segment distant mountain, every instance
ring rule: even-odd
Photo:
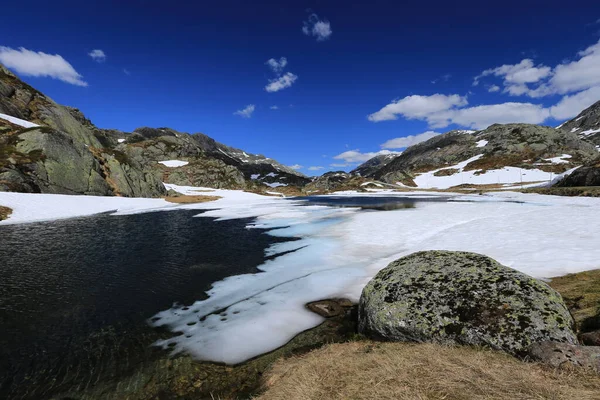
[[[384,182],[413,187],[445,188],[463,186],[495,185],[500,187],[505,185],[549,181],[558,175],[575,167],[591,162],[598,157],[598,152],[593,145],[582,139],[576,134],[561,129],[525,124],[497,124],[481,131],[451,131],[410,147],[397,157],[382,167],[371,172],[367,176]]]
[[[309,178],[269,158],[224,145],[201,133],[191,135],[166,128],[138,128],[132,133],[98,128],[78,109],[59,105],[0,65],[0,191],[8,191],[125,196],[132,197],[154,197],[167,194],[162,182],[186,185],[258,190],[290,185],[302,186],[310,182]]]
[[[580,113],[577,117],[559,126],[560,129],[579,135],[582,138],[594,144],[600,149],[600,100]]]
[[[360,165],[350,172],[353,174],[364,176],[368,176],[373,173],[380,169],[392,161],[399,156],[399,153],[395,153],[393,154],[389,154],[379,155],[372,158]]]

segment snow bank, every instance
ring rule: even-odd
[[[590,129],[592,130],[587,130],[580,133],[580,135],[590,135],[595,133],[599,133],[600,131],[600,129]]]
[[[32,123],[28,121],[24,120],[4,114],[0,113],[0,119],[3,119],[16,125],[26,128],[38,127],[39,125]]]
[[[164,161],[159,161],[158,163],[166,166],[172,168],[181,167],[189,164],[189,162],[188,161],[174,160],[168,160]]]
[[[481,148],[481,147],[485,147],[489,142],[486,140],[481,140],[477,142],[476,143],[476,147]]]
[[[484,173],[477,175],[477,170],[464,171],[464,168],[470,163],[484,156],[481,154],[476,156],[455,165],[438,169],[417,175],[414,181],[419,188],[432,189],[446,189],[455,186],[465,184],[482,185],[497,184],[526,183],[546,181],[550,181],[557,175],[547,172],[537,169],[523,169],[515,167],[505,167],[501,169],[492,170],[488,170]],[[456,169],[459,171],[452,175],[446,176],[435,176],[436,172],[450,169]],[[569,155],[562,155],[563,158]],[[555,159],[562,159],[558,157]]]
[[[160,199],[111,197],[107,196],[83,196],[65,195],[0,192],[0,204],[14,210],[10,218],[4,221],[0,221],[0,225],[53,220],[86,216],[111,211],[123,213],[142,212],[154,211],[160,209],[172,209],[175,205]]]

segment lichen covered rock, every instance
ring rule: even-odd
[[[359,308],[359,332],[381,340],[431,342],[454,344],[481,345],[523,356],[532,344],[545,341],[563,342],[573,344],[578,343],[573,329],[574,322],[560,295],[544,283],[500,264],[489,257],[473,253],[442,251],[429,251],[415,253],[395,261],[382,270],[367,284],[362,293]]]

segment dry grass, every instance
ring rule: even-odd
[[[181,204],[203,203],[217,200],[221,198],[220,196],[195,195],[193,196],[185,195],[180,196],[169,196],[164,198],[167,202]]]
[[[13,210],[10,208],[2,206],[0,206],[0,221],[7,219],[12,213]]]
[[[561,277],[553,278],[549,284],[562,295],[579,328],[583,331],[588,331],[600,329],[600,269],[597,270],[587,271],[575,274],[571,274]]]
[[[431,399],[461,400],[466,399],[582,399],[600,399],[600,377],[584,370],[552,370],[537,364],[525,363],[502,353],[467,347],[447,347],[431,344],[386,343],[370,342],[352,342],[343,344],[332,344],[303,356],[278,361],[264,380],[267,391],[257,398],[265,400],[354,399],[392,399],[396,400]]]

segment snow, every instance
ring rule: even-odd
[[[325,298],[342,297],[357,301],[366,282],[391,261],[416,251],[438,249],[472,251],[487,255],[508,266],[538,278],[544,278],[598,268],[600,248],[597,244],[600,233],[600,199],[561,197],[505,192],[482,195],[450,195],[446,193],[424,192],[400,193],[382,189],[376,193],[339,192],[335,196],[400,196],[417,200],[435,197],[452,198],[444,202],[418,202],[414,209],[362,212],[356,208],[337,208],[308,205],[304,202],[231,190],[191,187],[164,184],[166,188],[188,195],[206,194],[221,196],[219,200],[207,203],[175,205],[160,199],[151,199],[11,193],[0,193],[0,204],[14,209],[13,215],[1,224],[27,222],[88,215],[115,210],[118,215],[134,213],[184,209],[205,211],[196,217],[220,220],[254,218],[246,227],[266,229],[272,236],[300,238],[295,241],[274,243],[264,253],[273,257],[257,268],[263,272],[230,277],[215,283],[207,293],[210,297],[186,306],[178,305],[155,315],[160,319],[152,323],[183,334],[155,343],[166,348],[173,344],[173,352],[186,352],[198,359],[229,363],[238,363],[281,346],[300,332],[318,325],[324,319],[304,308],[305,303]]]
[[[572,128],[571,133],[573,133],[581,129],[582,128],[576,127],[574,128]]]
[[[365,182],[361,184],[361,186],[374,185],[378,187],[383,187],[383,185],[379,183],[375,182]]]
[[[588,130],[581,132],[580,131],[580,135],[589,135],[594,134],[600,132],[600,129],[590,129],[592,130]]]
[[[269,173],[265,176],[268,177],[276,177],[279,175],[277,174],[276,174],[272,172],[270,173]]]
[[[3,119],[16,125],[26,128],[38,127],[39,125],[32,123],[28,121],[24,120],[4,114],[0,113],[0,119]]]
[[[575,119],[575,121],[578,121],[582,119],[582,117],[583,119],[585,115],[583,115]]]
[[[101,196],[81,196],[46,194],[28,194],[24,193],[0,192],[0,204],[14,210],[8,220],[0,221],[0,225],[44,221],[86,216],[106,212],[118,212],[123,213],[143,211],[151,211],[172,208],[173,204],[160,199],[132,198]]]
[[[486,185],[492,184],[515,183],[547,182],[555,176],[554,174],[537,169],[523,169],[516,167],[505,167],[501,169],[489,170],[482,174],[476,175],[477,170],[463,171],[468,164],[481,158],[484,154],[480,154],[455,165],[446,167],[423,173],[417,175],[414,180],[418,188],[437,189],[445,189],[463,184]],[[448,169],[458,169],[457,173],[447,176],[435,176],[436,172]]]
[[[545,159],[544,160],[548,161],[554,164],[570,163],[569,162],[569,161],[564,159],[568,159],[572,158],[572,156],[568,154],[563,154],[561,155],[562,156]]]
[[[181,167],[189,164],[189,162],[188,161],[174,160],[168,160],[164,161],[159,161],[159,164],[161,164],[171,168]]]
[[[117,141],[118,143],[122,143],[126,141],[124,140],[126,139],[121,138],[117,139]]]
[[[256,180],[260,178],[261,174],[252,174],[251,177],[252,180]]]
[[[481,140],[477,142],[476,143],[476,147],[481,148],[481,147],[485,147],[488,143],[488,141],[486,140]]]
[[[262,182],[266,185],[272,188],[274,188],[284,186],[288,186],[288,185],[283,183],[277,182],[272,183]]]

